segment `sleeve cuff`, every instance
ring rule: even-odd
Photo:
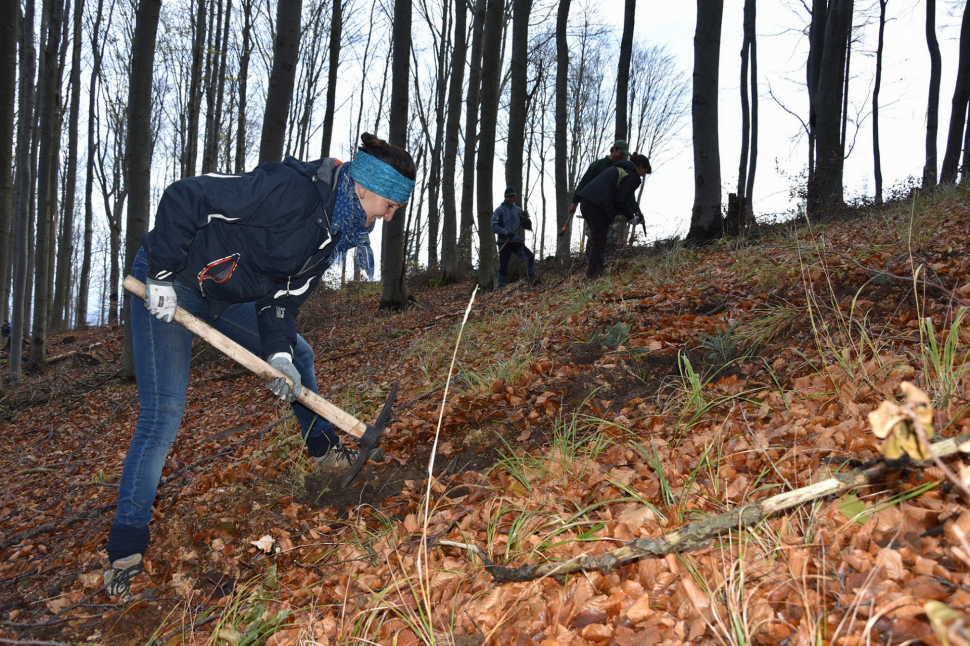
[[[277,352],[267,358],[267,362],[270,362],[279,357],[284,357],[292,363],[293,359],[292,353],[284,352]]]

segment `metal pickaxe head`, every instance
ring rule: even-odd
[[[354,479],[370,455],[373,449],[377,446],[384,431],[385,426],[390,416],[390,411],[398,389],[398,383],[395,382],[379,415],[373,425],[367,425],[364,433],[359,439],[361,447],[357,458],[346,474],[341,483],[341,489],[346,488]]]

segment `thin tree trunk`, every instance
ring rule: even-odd
[[[937,142],[939,105],[942,68],[941,55],[935,27],[936,0],[926,0],[926,17],[925,34],[931,61],[930,77],[926,123],[925,158],[923,173],[922,186],[924,190],[936,185],[937,179]]]
[[[970,2],[964,8],[961,30],[958,67],[955,87],[953,96],[947,144],[940,174],[940,183],[955,183],[957,179],[958,166],[963,145],[963,138],[968,101],[970,97]]]
[[[740,54],[741,58],[741,67],[740,90],[742,123],[741,128],[741,148],[736,208],[732,209],[730,199],[727,216],[725,223],[726,233],[733,236],[739,235],[743,232],[745,219],[747,173],[748,167],[750,147],[750,114],[749,89],[749,70],[751,39],[753,34],[749,19],[754,8],[755,0],[745,0],[743,27],[743,40]]]
[[[206,53],[205,49],[206,29],[206,0],[198,0],[197,10],[194,27],[193,60],[187,109],[188,117],[188,122],[185,147],[183,151],[182,168],[182,178],[196,175],[196,162],[198,147],[199,116],[201,109],[202,87],[202,69],[203,57]]]
[[[635,18],[636,0],[625,0],[624,23],[620,46],[617,81],[615,129],[615,140],[626,140],[628,135],[627,131],[628,111],[628,93]]]
[[[243,0],[244,24],[243,30],[242,51],[239,67],[238,101],[237,136],[234,172],[238,174],[244,172],[246,167],[247,135],[247,93],[249,64],[252,46],[250,39],[252,26],[252,8],[253,0]]]
[[[755,222],[753,211],[753,190],[756,172],[758,152],[758,127],[759,123],[758,98],[757,48],[756,25],[756,0],[752,0],[750,16],[751,29],[750,46],[750,69],[751,133],[750,154],[744,205],[746,228],[750,228]]]
[[[814,196],[810,201],[810,214],[821,209],[825,212],[837,211],[844,205],[843,190],[843,175],[844,159],[842,129],[844,78],[849,39],[851,32],[853,9],[853,0],[831,0],[827,16],[817,95],[816,118],[816,146],[815,185],[809,189]]]
[[[510,63],[511,73],[507,151],[505,174],[505,182],[508,187],[513,187],[519,194],[517,198],[519,205],[523,206],[527,187],[523,186],[523,155],[527,110],[528,42],[529,38],[528,29],[532,6],[532,0],[512,0],[513,21],[512,48]]]
[[[448,101],[448,110],[445,136],[442,183],[443,209],[444,213],[441,258],[442,264],[440,281],[444,284],[456,282],[458,271],[458,249],[457,244],[458,230],[455,182],[461,111],[462,106],[461,93],[463,83],[467,48],[466,34],[467,14],[467,6],[464,0],[457,0],[455,7],[456,13],[454,30],[455,36]]]
[[[280,0],[278,4],[277,19],[277,31],[274,43],[274,52],[272,70],[270,76],[263,122],[260,146],[259,162],[282,160],[284,139],[286,132],[286,123],[292,98],[300,43],[302,0]]]
[[[465,147],[463,165],[461,215],[457,249],[459,265],[471,267],[471,237],[474,226],[474,202],[475,164],[478,141],[478,125],[481,84],[482,42],[484,32],[486,1],[476,0],[474,13],[468,90],[466,101]]]
[[[694,45],[693,95],[692,104],[693,150],[695,181],[695,190],[691,221],[687,239],[697,243],[705,243],[722,235],[720,161],[719,157],[717,89],[723,0],[697,0],[697,20]]]
[[[567,103],[569,56],[567,31],[570,0],[561,0],[558,9],[556,31],[557,67],[555,90],[555,157],[554,168],[556,192],[556,216],[558,238],[557,242],[556,257],[562,260],[569,259],[572,221],[568,213],[570,197],[567,173],[567,130],[568,126]]]
[[[320,157],[329,157],[332,139],[336,96],[336,87],[338,78],[339,60],[343,17],[341,0],[332,0],[333,6],[330,35],[329,54],[328,84],[323,127],[323,137]]]
[[[68,150],[65,199],[61,211],[62,215],[61,236],[58,245],[57,276],[55,280],[55,289],[51,327],[54,331],[61,329],[71,320],[65,306],[69,298],[69,289],[71,281],[71,260],[74,254],[74,211],[77,176],[78,128],[81,86],[80,82],[81,60],[82,20],[84,5],[84,0],[75,0],[73,33],[72,66],[70,78],[71,98],[68,131]]]
[[[232,0],[227,0],[223,22],[223,31],[219,47],[216,53],[218,57],[218,72],[214,63],[213,70],[217,75],[217,79],[213,83],[216,87],[216,101],[212,124],[211,138],[208,143],[207,156],[209,160],[208,172],[218,171],[218,155],[220,146],[223,103],[225,91],[226,68],[228,53],[228,43],[229,27],[232,13]]]
[[[127,214],[124,272],[129,273],[140,245],[141,236],[147,231],[150,216],[151,164],[153,144],[151,123],[152,107],[153,65],[161,0],[139,0],[132,50],[131,71],[129,82],[127,121],[128,128],[125,158],[125,179],[129,198]],[[124,295],[123,302],[124,338],[123,371],[128,378],[134,377],[134,368],[131,343],[130,296]]]
[[[205,73],[206,115],[202,156],[201,173],[204,175],[212,172],[214,163],[212,155],[214,139],[216,139],[214,122],[215,118],[216,90],[216,78],[218,66],[218,56],[221,49],[220,43],[223,12],[223,0],[215,0],[215,5],[210,8],[209,37],[206,60]]]
[[[19,2],[15,0],[0,0],[0,299],[0,315],[4,321],[8,320],[8,291],[11,241],[10,237],[13,206],[13,177],[12,170],[14,123],[16,92],[17,36],[19,17]],[[0,380],[0,394],[4,391]]]
[[[46,338],[49,324],[48,309],[49,305],[50,255],[53,251],[51,231],[53,224],[51,217],[51,203],[54,199],[56,181],[52,174],[54,167],[53,158],[58,147],[59,131],[56,127],[60,81],[57,74],[57,53],[60,42],[60,32],[63,19],[63,4],[58,0],[53,0],[51,4],[45,58],[40,79],[41,89],[39,99],[40,112],[37,197],[36,204],[36,223],[34,265],[35,292],[34,296],[30,359],[32,363],[43,367],[46,363]]]
[[[451,4],[450,0],[443,0],[442,7],[441,40],[439,44],[436,79],[435,130],[435,135],[431,154],[430,175],[428,179],[428,269],[437,269],[439,265],[438,248],[438,239],[441,217],[440,204],[442,167],[441,162],[444,134],[445,116],[445,102],[447,87],[447,78],[450,12]]]
[[[814,211],[817,192],[815,188],[817,121],[818,86],[822,64],[822,55],[824,48],[825,36],[828,8],[828,0],[813,0],[810,29],[810,47],[806,69],[806,83],[808,92],[809,104],[808,150],[809,154],[808,165],[808,189],[809,211]]]
[[[90,288],[90,274],[93,238],[93,194],[94,164],[97,146],[94,135],[96,119],[96,104],[103,51],[99,39],[103,5],[103,0],[99,0],[92,32],[92,41],[91,46],[93,61],[89,85],[87,143],[88,147],[85,184],[85,217],[84,240],[75,323],[76,328],[86,327],[87,323],[88,293]]]
[[[388,143],[403,148],[407,147],[407,130],[409,119],[409,58],[411,50],[411,34],[412,8],[410,0],[395,0],[394,6],[391,98],[389,108]],[[406,222],[399,216],[383,223],[382,256],[382,294],[379,309],[403,309],[411,297],[406,284],[405,251],[406,247],[405,230]]]
[[[360,140],[363,111],[365,101],[366,79],[368,68],[368,63],[374,24],[374,12],[377,2],[371,4],[368,33],[363,55],[361,67],[360,81],[361,85],[360,98],[356,127],[353,133],[354,143]]]
[[[883,181],[881,165],[879,138],[879,112],[878,99],[881,85],[882,67],[882,58],[884,43],[884,32],[887,0],[879,0],[880,10],[878,38],[876,57],[876,70],[872,101],[873,111],[873,148],[875,191],[875,204],[883,204]]]
[[[497,250],[494,236],[490,228],[493,205],[492,185],[499,96],[500,55],[504,8],[504,0],[488,0],[483,39],[481,106],[481,126],[476,180],[479,241],[478,285],[484,289],[497,286],[496,257]]]

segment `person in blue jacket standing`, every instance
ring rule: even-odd
[[[491,221],[491,231],[497,235],[497,244],[499,248],[499,258],[498,281],[499,288],[504,288],[508,282],[508,267],[511,256],[515,255],[526,263],[529,281],[533,282],[536,277],[536,272],[533,253],[525,247],[524,243],[518,232],[520,224],[527,229],[531,229],[531,223],[521,208],[514,203],[517,193],[513,187],[508,187],[505,192],[505,199],[493,213]]]
[[[270,362],[293,382],[278,378],[267,385],[275,395],[292,404],[309,452],[323,470],[347,469],[359,452],[341,444],[329,423],[295,401],[304,387],[318,393],[314,370],[314,352],[296,332],[296,314],[330,267],[354,248],[359,265],[373,278],[374,258],[368,239],[377,219],[390,220],[412,193],[417,169],[410,154],[366,132],[354,160],[345,164],[333,158],[304,163],[288,156],[283,162],[267,162],[242,175],[213,174],[183,179],[169,186],[160,200],[153,229],[145,234],[130,273],[147,284],[144,308],[131,306],[134,359],[140,402],[139,417],[123,467],[116,514],[106,546],[111,567],[104,573],[105,588],[110,596],[131,598],[130,579],[139,573],[149,541],[149,522],[164,463],[183,417],[190,370],[192,333],[172,320],[178,305]]]

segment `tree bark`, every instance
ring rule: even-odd
[[[567,103],[569,60],[567,32],[570,0],[561,0],[558,8],[556,28],[556,46],[557,68],[555,86],[555,128],[554,139],[555,155],[554,170],[556,193],[556,219],[558,236],[557,240],[556,257],[562,261],[569,258],[572,226],[572,221],[568,213],[570,198],[567,173],[567,132],[568,124]]]
[[[821,211],[832,212],[843,207],[843,171],[842,112],[846,56],[851,29],[853,10],[853,0],[830,0],[827,15],[816,99],[816,148],[814,185],[809,187],[809,213]]]
[[[479,241],[479,253],[478,284],[483,290],[497,286],[496,257],[497,250],[494,235],[491,231],[490,226],[493,209],[493,173],[499,97],[500,57],[505,0],[488,0],[483,39],[481,107],[481,126],[476,180]]]
[[[323,127],[323,139],[321,149],[321,158],[329,157],[332,139],[336,95],[336,87],[338,78],[339,58],[341,44],[342,22],[342,0],[332,0],[333,6],[330,35],[329,54],[328,84]]]
[[[65,199],[61,209],[62,216],[61,233],[57,253],[57,268],[51,325],[51,329],[56,331],[61,329],[72,319],[66,305],[70,298],[72,259],[74,252],[74,211],[77,177],[78,137],[78,128],[81,86],[80,82],[81,60],[82,20],[84,5],[84,0],[75,0],[73,31],[72,66],[70,77],[71,98],[68,129],[68,149]]]
[[[695,193],[690,228],[686,239],[701,244],[720,237],[723,231],[721,209],[721,187],[718,130],[718,114],[717,103],[719,55],[723,6],[723,0],[697,0],[697,19],[694,43],[693,95],[692,102],[693,150],[695,181]]]
[[[209,38],[206,60],[205,73],[206,115],[202,156],[201,173],[205,175],[213,171],[213,164],[212,153],[215,136],[215,113],[217,82],[218,57],[221,47],[220,43],[223,12],[223,0],[215,0],[215,4],[210,7]]]
[[[135,256],[141,245],[140,238],[147,231],[150,216],[151,176],[151,164],[153,145],[151,121],[152,110],[153,64],[161,0],[139,0],[132,46],[127,119],[128,128],[125,159],[125,179],[129,198],[126,225],[125,260],[123,270],[126,274],[130,272]],[[134,367],[131,346],[130,295],[124,294],[123,299],[124,342],[123,373],[130,378],[134,376]]]
[[[940,183],[955,183],[957,179],[958,167],[963,145],[963,138],[968,101],[970,97],[970,2],[964,8],[960,39],[959,58],[956,82],[953,97],[947,144],[940,174]]]
[[[94,137],[96,118],[96,99],[100,77],[103,48],[99,41],[102,16],[103,0],[99,0],[92,30],[91,48],[93,60],[89,86],[87,142],[88,149],[87,154],[85,189],[85,218],[84,239],[75,322],[75,328],[87,327],[88,294],[90,286],[90,274],[93,238],[93,194],[94,166],[97,144]]]
[[[473,23],[471,57],[466,107],[465,146],[463,166],[461,216],[458,243],[458,255],[459,263],[467,267],[471,267],[471,236],[474,225],[474,201],[475,163],[478,139],[478,124],[481,84],[482,42],[484,31],[486,0],[476,0]]]
[[[48,312],[50,293],[50,264],[53,242],[52,204],[56,189],[56,182],[52,174],[54,167],[54,157],[58,148],[59,131],[56,127],[60,82],[58,75],[57,55],[63,19],[63,3],[59,0],[51,0],[45,58],[41,74],[39,102],[40,111],[37,197],[36,204],[36,224],[34,262],[34,282],[35,288],[31,340],[30,361],[39,366],[46,365],[46,339],[49,322]]]
[[[435,131],[431,156],[430,173],[428,179],[428,269],[437,269],[439,265],[438,246],[438,238],[441,225],[441,212],[440,208],[442,161],[445,119],[445,101],[447,90],[448,47],[450,43],[449,28],[451,8],[451,0],[442,0],[441,34],[436,68]]]
[[[206,23],[206,0],[198,0],[197,12],[194,27],[193,60],[187,108],[188,120],[185,146],[183,150],[182,169],[182,178],[196,175],[196,161],[198,150],[199,117],[201,109],[202,87],[202,64],[205,53]]]
[[[11,262],[8,251],[11,247],[10,240],[13,205],[13,176],[12,172],[14,123],[16,92],[17,36],[19,17],[19,2],[15,0],[0,0],[0,299],[0,314],[3,320],[7,320],[9,269]],[[0,393],[3,388],[0,381]]]
[[[875,192],[875,204],[883,204],[883,182],[879,141],[879,110],[878,101],[881,84],[882,68],[882,57],[884,45],[884,32],[887,0],[879,0],[880,9],[878,39],[876,55],[876,69],[872,103],[873,117],[873,149]]]
[[[9,356],[9,377],[12,385],[18,382],[22,373],[21,362],[27,305],[28,243],[30,226],[29,207],[29,196],[33,182],[33,166],[30,162],[32,145],[32,126],[34,115],[34,90],[35,58],[33,25],[35,17],[34,0],[25,0],[23,17],[18,21],[21,26],[19,71],[20,75],[20,103],[17,138],[17,158],[29,162],[17,164],[15,179],[17,198],[12,229],[14,233],[14,258],[12,291],[13,301],[11,320],[11,346]]]
[[[411,34],[412,8],[410,0],[394,0],[392,81],[389,114],[388,143],[403,148],[407,147],[407,128],[409,120],[409,60],[411,49]],[[382,254],[382,294],[379,309],[403,309],[411,297],[406,285],[405,256],[406,243],[405,234],[406,221],[401,217],[402,205],[397,215],[389,222],[385,221],[383,225]]]
[[[209,161],[208,166],[209,172],[217,172],[219,168],[218,159],[219,146],[221,137],[221,128],[227,64],[229,27],[231,18],[232,0],[227,0],[223,22],[223,31],[219,47],[216,53],[218,60],[218,71],[213,65],[213,71],[217,74],[217,78],[212,82],[216,87],[216,101],[212,123],[211,136],[208,143],[207,157]]]
[[[267,161],[278,161],[282,159],[286,124],[293,92],[301,34],[301,22],[302,0],[280,0],[278,4],[277,19],[277,31],[274,43],[274,54],[265,108],[260,146],[259,163]]]
[[[635,18],[636,0],[625,0],[624,25],[620,45],[617,80],[616,101],[615,140],[626,140],[628,136],[628,93],[630,74],[630,66],[632,54]]]
[[[508,139],[505,173],[505,182],[507,186],[512,187],[518,192],[517,203],[524,208],[524,200],[528,189],[523,184],[523,156],[527,110],[528,43],[529,39],[528,29],[532,6],[532,0],[513,0],[512,5],[513,15],[512,48],[510,63],[511,73],[509,108]]]
[[[237,135],[234,173],[239,174],[246,170],[247,133],[247,93],[249,64],[252,46],[250,38],[252,26],[252,10],[253,0],[243,0],[244,25],[243,30],[242,51],[239,66],[238,100]]]
[[[816,142],[817,98],[822,56],[824,45],[828,5],[828,0],[813,0],[810,27],[810,46],[806,70],[806,82],[809,100],[809,121],[808,132],[809,146],[808,175],[809,197],[810,203],[813,196],[814,176],[816,165]]]
[[[935,27],[936,0],[926,0],[926,15],[925,34],[931,62],[926,123],[925,158],[923,173],[922,186],[924,190],[936,185],[937,179],[937,148],[938,118],[942,68],[941,55]]]
[[[750,127],[749,72],[751,41],[753,35],[755,0],[745,0],[744,8],[743,33],[743,40],[740,54],[741,58],[741,67],[740,90],[742,123],[741,128],[741,148],[736,208],[732,208],[730,198],[725,226],[726,234],[734,236],[742,234],[744,230],[747,197],[745,191],[746,187],[750,148]]]
[[[455,42],[452,57],[451,75],[448,99],[448,109],[445,133],[442,185],[444,219],[442,225],[441,284],[451,284],[457,280],[458,272],[458,259],[457,242],[458,230],[455,180],[460,121],[462,105],[461,94],[464,76],[467,43],[466,39],[467,7],[464,0],[457,0],[455,4],[456,13],[454,26]]]

